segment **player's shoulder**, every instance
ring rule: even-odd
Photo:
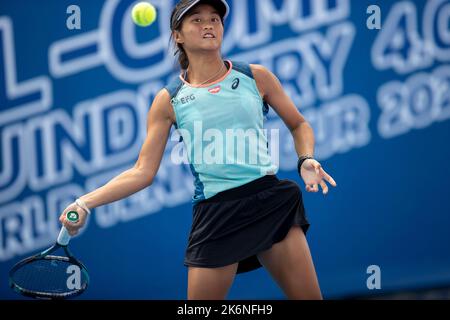
[[[232,61],[233,65],[233,69],[244,74],[253,79],[258,80],[262,78],[269,73],[268,69],[262,65],[258,64],[252,64],[242,61]]]
[[[259,71],[263,71],[268,69],[264,66],[260,64],[249,64],[249,65],[252,70]]]
[[[150,109],[154,115],[158,115],[163,118],[167,118],[171,119],[172,122],[175,122],[175,118],[171,100],[173,100],[172,99],[168,90],[164,87],[158,91],[153,100],[153,101],[152,105]]]
[[[264,66],[260,64],[250,64],[250,68],[251,68],[254,79],[260,88],[272,85],[273,75],[269,69]]]
[[[164,87],[160,89],[155,96],[155,100],[162,104],[170,104],[171,100],[171,96],[170,93],[166,87]]]
[[[249,65],[255,78],[258,77],[264,77],[270,74],[270,71],[264,66],[260,64],[251,64]]]
[[[166,91],[169,97],[169,99],[171,99],[177,95],[180,90],[183,86],[183,83],[179,76],[172,78],[162,90],[162,91]]]

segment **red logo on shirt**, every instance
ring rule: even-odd
[[[221,88],[220,84],[219,86],[217,86],[208,90],[211,94],[216,94],[220,92]]]

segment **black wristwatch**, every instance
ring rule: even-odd
[[[309,155],[303,155],[305,156],[300,156],[297,163],[297,167],[299,175],[301,174],[301,167],[304,161],[308,159],[313,159],[315,158]]]

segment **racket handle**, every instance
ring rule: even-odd
[[[66,228],[63,226],[60,231],[57,239],[57,243],[62,246],[67,246],[70,241],[71,237],[68,232]]]
[[[70,241],[71,237],[69,234],[68,230],[63,226],[62,227],[59,234],[57,239],[57,243],[62,246],[67,246]],[[71,223],[75,223],[78,222],[79,214],[75,211],[70,211],[66,213],[66,219],[70,221]]]

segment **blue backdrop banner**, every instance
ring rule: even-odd
[[[297,158],[291,134],[277,114],[271,109],[265,122],[265,128],[277,133],[270,137],[272,156],[279,167],[278,176],[296,181],[302,189],[305,207],[311,226],[307,236],[324,298],[339,298],[374,295],[388,292],[450,285],[450,205],[448,183],[450,179],[450,147],[450,0],[371,1],[363,0],[228,0],[232,12],[226,21],[222,53],[225,58],[263,65],[275,73],[290,97],[314,129],[317,159],[339,184],[326,195],[307,192],[296,170]],[[54,242],[60,227],[58,218],[64,208],[76,198],[101,186],[120,173],[134,165],[146,134],[146,116],[154,97],[179,71],[170,42],[169,19],[175,0],[152,0],[159,16],[154,24],[145,28],[136,26],[130,17],[134,1],[44,0],[1,1],[0,8],[0,299],[21,298],[8,288],[8,271],[17,261],[46,248]],[[192,217],[193,181],[189,166],[172,162],[170,157],[178,145],[177,132],[173,130],[156,178],[152,186],[126,199],[94,209],[84,230],[71,243],[72,251],[86,264],[91,276],[90,288],[80,297],[87,299],[186,299],[187,270],[183,263]],[[229,299],[283,299],[284,295],[265,269],[236,276]]]

